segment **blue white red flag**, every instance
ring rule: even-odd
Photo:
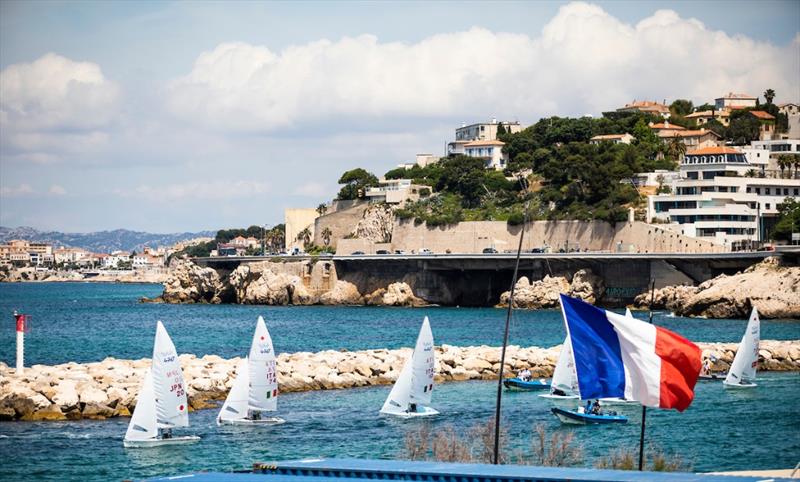
[[[561,298],[562,310],[573,350],[580,394],[582,399],[614,397],[637,401],[648,407],[671,408],[683,411],[691,404],[694,396],[693,390],[701,369],[701,351],[696,345],[675,333],[651,324],[598,308],[582,301],[562,294]]]

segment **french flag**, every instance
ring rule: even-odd
[[[580,394],[582,399],[613,397],[635,400],[648,407],[671,408],[683,411],[691,404],[694,396],[693,390],[701,369],[701,351],[696,345],[677,334],[651,324],[598,308],[582,301],[562,294],[561,299],[562,309],[568,334],[572,344]]]

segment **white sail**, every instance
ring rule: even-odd
[[[417,403],[423,405],[427,405],[431,403],[431,399],[434,382],[435,366],[434,341],[428,318],[425,317],[420,331],[412,357],[412,379],[410,396],[412,403]]]
[[[217,419],[218,423],[223,420],[227,421],[234,420],[240,420],[246,418],[248,414],[249,387],[250,383],[249,378],[248,362],[247,358],[243,358],[238,365],[236,372],[236,377],[229,393],[220,411]]]
[[[277,380],[276,361],[272,341],[263,319],[259,316],[250,351],[248,364],[250,381],[249,396],[249,405],[251,409],[262,411],[273,411],[277,409],[278,384]]]
[[[760,323],[758,313],[754,306],[744,335],[740,343],[728,374],[725,380],[725,384],[732,385],[750,384],[755,380],[757,367],[759,345],[760,339]]]
[[[425,316],[414,350],[404,366],[397,380],[383,406],[380,412],[391,414],[408,414],[410,404],[418,404],[423,407],[431,402],[431,397],[435,372],[435,362],[433,338],[428,318]],[[435,415],[436,410],[428,409],[424,412]]]
[[[138,395],[136,405],[127,430],[124,440],[130,441],[137,440],[146,440],[155,439],[158,433],[156,415],[156,404],[151,371],[148,369],[141,385]]]
[[[626,311],[625,316],[628,318],[634,318],[631,311],[628,307],[626,307]]]
[[[188,405],[185,384],[176,349],[162,323],[158,320],[152,363],[152,377],[156,403],[156,409],[158,428],[184,427],[188,425]]]
[[[562,391],[569,395],[578,394],[578,383],[570,337],[568,334],[562,346],[553,375],[551,383],[551,391],[557,389]]]
[[[405,363],[403,368],[389,395],[386,400],[381,410],[382,413],[395,414],[400,414],[405,413],[408,409],[410,401],[412,373],[413,354]]]

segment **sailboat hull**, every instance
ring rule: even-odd
[[[195,443],[200,440],[200,436],[183,436],[181,437],[174,437],[166,439],[158,438],[142,440],[124,440],[123,443],[124,447],[129,448],[151,448],[170,445],[182,445]]]
[[[405,419],[438,415],[439,413],[438,411],[430,407],[418,407],[417,412],[407,412],[403,411],[399,412],[394,412],[381,410],[380,413],[384,415],[388,415],[395,416]]]
[[[726,373],[722,373],[716,374],[717,373],[707,374],[703,374],[699,375],[698,380],[701,381],[723,381],[727,376],[727,371]]]
[[[612,397],[608,398],[600,398],[599,400],[603,406],[623,406],[638,405],[641,403],[634,400],[630,400],[619,398]]]
[[[757,386],[757,384],[753,383],[745,383],[733,384],[723,381],[723,384],[724,388],[729,389],[740,389],[753,388]]]
[[[284,419],[277,417],[269,417],[256,420],[250,419],[229,419],[231,420],[219,419],[217,420],[218,425],[229,425],[252,426],[259,426],[278,425],[283,424],[286,422]]]
[[[553,414],[557,416],[562,423],[582,425],[597,424],[626,423],[628,422],[628,418],[621,415],[596,415],[585,413],[581,413],[574,411],[565,410],[557,408],[552,408],[551,410]]]

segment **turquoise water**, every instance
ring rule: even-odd
[[[397,348],[411,345],[416,336],[423,316],[429,315],[437,344],[500,346],[506,311],[492,308],[421,308],[415,309],[367,307],[280,307],[233,305],[171,305],[138,303],[141,296],[154,297],[161,293],[160,285],[125,285],[78,283],[29,284],[0,284],[0,361],[11,364],[15,358],[13,309],[32,315],[30,331],[26,336],[26,364],[54,364],[72,361],[82,362],[97,361],[109,356],[126,359],[148,357],[151,353],[156,320],[162,319],[180,353],[213,354],[228,357],[241,355],[250,337],[258,314],[264,316],[278,352],[317,351],[327,349]],[[516,311],[509,340],[513,344],[549,347],[561,343],[565,334],[559,310]],[[653,322],[678,332],[694,341],[739,342],[746,325],[746,320],[710,320],[669,317],[667,313],[656,313]],[[800,320],[763,320],[761,339],[800,339]],[[634,313],[638,317],[646,317],[646,313]]]
[[[32,315],[31,329],[26,339],[28,363],[59,363],[69,361],[95,361],[111,355],[118,358],[149,357],[156,319],[163,319],[180,352],[240,356],[251,335],[256,315],[264,315],[279,352],[410,346],[424,314],[430,315],[437,344],[472,345],[499,345],[504,311],[493,309],[426,308],[422,309],[171,305],[139,304],[138,297],[158,295],[161,287],[152,285],[63,284],[0,284],[0,314],[7,313],[7,324],[0,324],[0,360],[11,364],[14,354],[14,327],[10,312],[15,308]],[[403,458],[405,434],[429,422],[434,430],[450,425],[462,433],[493,415],[495,385],[490,382],[466,382],[437,385],[433,406],[443,413],[429,420],[403,421],[381,417],[377,413],[390,387],[285,394],[280,398],[279,413],[288,423],[270,428],[215,427],[213,409],[191,413],[191,432],[203,437],[197,445],[143,450],[123,449],[121,441],[129,419],[97,421],[33,423],[0,423],[0,480],[117,480],[208,469],[223,470],[248,467],[255,461],[319,457]],[[694,404],[684,413],[653,410],[648,411],[648,440],[690,463],[696,471],[781,468],[793,467],[800,458],[800,422],[795,405],[800,396],[800,374],[764,373],[754,390],[727,391],[718,383],[699,383]],[[584,451],[583,465],[591,466],[596,459],[617,448],[635,448],[638,441],[640,409],[630,409],[631,423],[627,425],[566,428],[550,414],[547,402],[531,393],[508,393],[504,399],[504,415],[513,449],[526,449],[534,426],[542,423],[549,432],[571,430]],[[562,342],[563,329],[558,311],[517,312],[512,328],[511,343],[548,346]],[[747,320],[707,320],[672,318],[659,313],[654,321],[697,341],[739,341]],[[762,339],[800,339],[800,320],[764,321],[762,325]]]
[[[203,469],[225,470],[250,467],[253,462],[312,457],[403,458],[405,434],[428,422],[434,430],[449,425],[462,432],[492,417],[496,385],[490,382],[466,382],[437,385],[433,404],[442,414],[431,419],[404,421],[377,415],[390,387],[285,394],[279,400],[279,415],[287,419],[287,424],[266,428],[218,427],[214,424],[215,409],[190,413],[191,427],[186,431],[203,437],[199,443],[190,446],[149,449],[124,449],[121,442],[129,419],[97,421],[34,423],[0,423],[0,480],[109,480],[181,473]],[[648,410],[648,441],[682,457],[696,471],[781,468],[793,467],[800,458],[800,424],[794,401],[800,396],[800,377],[796,374],[764,374],[755,390],[729,392],[719,383],[699,383],[695,403],[682,414],[671,411]],[[636,448],[638,441],[640,408],[631,408],[632,420],[628,425],[564,427],[550,413],[547,403],[532,393],[508,393],[504,399],[504,416],[514,448],[525,449],[535,426],[542,423],[548,431],[572,431],[584,452],[583,465],[590,466],[600,456],[618,448]]]

